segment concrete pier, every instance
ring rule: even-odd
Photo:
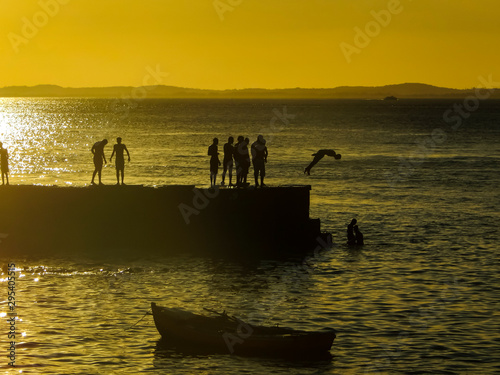
[[[167,254],[182,252],[246,254],[244,255],[283,255],[311,250],[325,243],[327,235],[321,233],[319,219],[309,219],[310,186],[284,186],[259,189],[199,189],[194,186],[167,186],[161,187],[115,186],[68,187],[15,185],[11,186],[0,186],[0,232],[4,238],[0,244],[0,253],[7,256],[11,253],[45,255],[80,252],[88,254],[154,253]]]

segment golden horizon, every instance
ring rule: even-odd
[[[4,4],[0,20],[0,49],[5,57],[0,62],[1,87],[51,85],[72,88],[132,86],[160,85],[209,90],[328,88],[360,86],[373,87],[397,84],[393,82],[417,82],[439,87],[465,89],[477,86],[478,77],[492,75],[494,79],[500,79],[496,42],[500,29],[495,17],[500,9],[500,3],[490,0],[483,0],[480,7],[474,1],[389,0],[360,1],[354,6],[350,0],[304,2],[300,0],[276,0],[271,3],[263,1],[217,0],[193,4],[171,0],[146,0],[140,3],[129,0],[109,0],[103,3],[95,0],[26,0],[22,2]],[[158,72],[152,76],[148,68]]]

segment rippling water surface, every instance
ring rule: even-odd
[[[209,181],[207,148],[216,135],[223,144],[228,136],[265,134],[269,147],[268,185],[311,184],[311,217],[321,217],[323,230],[333,233],[334,247],[299,259],[254,261],[193,256],[112,258],[88,259],[73,253],[69,243],[65,258],[26,258],[0,252],[3,269],[0,312],[8,313],[6,268],[8,263],[16,263],[17,342],[16,355],[17,372],[40,374],[110,374],[114,373],[191,374],[269,373],[278,374],[491,374],[500,373],[500,290],[499,229],[500,102],[483,102],[458,129],[442,119],[454,101],[274,101],[146,100],[124,112],[115,110],[122,103],[110,100],[50,99],[0,99],[0,139],[10,152],[11,184],[88,185],[93,167],[90,148],[98,139],[122,137],[133,159],[126,167],[126,183],[147,185],[186,184],[207,185]],[[159,336],[149,315],[142,319],[152,301],[201,313],[204,307],[226,312],[251,322],[311,330],[332,327],[338,331],[330,360],[309,361],[179,353],[158,345]],[[344,245],[345,225],[356,216],[367,245],[353,250]],[[340,162],[327,157],[314,166],[310,177],[302,174],[314,151],[331,147],[344,156]],[[2,353],[8,353],[7,324],[5,320],[0,341]],[[114,184],[114,166],[104,168],[104,183]],[[5,373],[12,373],[3,354],[0,365]]]

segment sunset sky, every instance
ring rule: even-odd
[[[468,88],[478,85],[478,76],[492,76],[500,82],[500,22],[500,0],[215,0],[0,0],[0,86],[50,84],[72,87],[93,87],[123,85],[139,86],[145,83],[209,89],[314,87],[318,88],[361,85],[372,86],[409,82],[418,82],[454,88]],[[146,79],[152,69],[161,71],[157,81]],[[372,35],[360,38],[359,30]]]

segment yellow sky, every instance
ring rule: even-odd
[[[397,83],[416,82],[456,88],[466,88],[478,85],[478,76],[491,76],[500,82],[500,22],[500,0],[214,0],[0,0],[0,86],[48,84],[75,87],[124,85],[140,86],[153,68],[162,72],[157,81],[149,79],[149,83],[198,88],[218,89],[256,87],[269,88],[302,87],[328,87],[365,85],[372,86]],[[368,35],[360,37],[359,30]]]

